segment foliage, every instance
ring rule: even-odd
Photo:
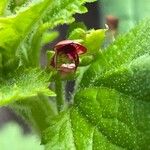
[[[11,77],[9,77],[9,80],[3,79],[3,83],[0,85],[1,91],[0,100],[0,104],[2,105],[6,104],[5,105],[18,100],[23,100],[29,97],[35,96],[38,94],[36,93],[41,93],[45,94],[49,96],[55,96],[55,93],[54,93],[48,89],[48,84],[49,74],[47,74],[39,70],[26,70],[28,71],[23,71],[18,73],[18,72],[11,75]]]
[[[149,101],[150,95],[150,88],[149,84],[150,80],[150,46],[149,42],[150,38],[150,20],[145,20],[125,35],[117,38],[108,48],[102,48],[106,30],[102,29],[94,30],[96,29],[87,30],[85,26],[81,23],[74,24],[69,28],[68,39],[74,40],[84,45],[87,49],[87,53],[83,55],[80,59],[81,64],[78,68],[77,73],[70,76],[65,75],[61,76],[60,72],[48,65],[45,69],[40,69],[40,50],[45,43],[53,41],[59,34],[52,30],[58,25],[66,23],[68,24],[74,21],[73,15],[76,13],[85,13],[86,9],[83,5],[87,2],[91,2],[94,0],[61,0],[55,1],[53,0],[23,1],[19,4],[14,2],[12,7],[10,2],[5,0],[1,2],[0,13],[1,14],[0,21],[0,54],[0,106],[7,105],[13,109],[31,124],[34,130],[40,138],[46,150],[67,150],[84,149],[89,150],[110,149],[114,150],[131,149],[139,150],[144,149],[150,149],[149,140],[150,142],[150,105]],[[65,98],[65,94],[64,85],[67,80],[75,80],[75,89],[69,102]],[[49,51],[48,58],[53,57]]]

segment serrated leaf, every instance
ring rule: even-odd
[[[107,73],[98,78],[93,84],[95,85],[93,86],[102,86],[115,89],[121,92],[121,93],[125,93],[127,95],[131,95],[137,99],[141,99],[146,101],[150,101],[150,61],[150,55],[148,54],[146,54],[133,60],[130,64],[123,66],[120,68],[115,70],[115,71]]]
[[[141,100],[137,101],[135,98],[129,97],[114,90],[103,88],[90,88],[85,90],[81,90],[75,97],[75,106],[67,112],[59,116],[50,123],[50,126],[44,133],[43,143],[46,144],[46,150],[57,150],[58,148],[64,150],[74,150],[78,149],[95,150],[104,149],[113,150],[134,149],[138,150],[145,149],[150,149],[149,141],[150,139],[150,121],[149,117],[150,111],[150,104]]]
[[[34,34],[33,33],[36,33],[36,30],[40,24],[39,22],[42,18],[43,17],[43,13],[47,10],[44,9],[47,8],[51,3],[51,1],[44,0],[46,1],[36,3],[23,11],[20,12],[13,16],[12,16],[5,18],[0,18],[0,27],[1,29],[0,36],[3,37],[0,41],[0,51],[3,55],[4,65],[5,67],[5,60],[14,58],[15,59],[19,58],[21,62],[17,65],[24,65],[20,63],[29,63],[31,60],[31,64],[29,65],[34,64],[35,66],[35,63],[32,63],[34,59],[34,62],[36,62],[36,66],[37,64],[37,59],[39,58],[39,54],[38,50],[33,56],[32,54],[32,58],[28,58],[31,56],[33,50],[35,53],[35,49],[30,49],[30,47],[32,42],[32,38],[34,38]],[[39,45],[39,43],[38,39],[36,39],[37,41],[36,45]],[[36,24],[39,23],[39,25]]]
[[[150,20],[146,20],[140,24],[134,29],[130,32],[124,36],[119,38],[109,47],[105,50],[103,52],[94,63],[93,62],[87,71],[86,71],[80,84],[82,88],[83,87],[87,87],[92,86],[95,81],[102,76],[104,76],[108,74],[112,74],[123,67],[129,66],[131,62],[135,59],[144,55],[149,54],[150,50],[150,45],[148,41],[150,40]],[[86,81],[88,80],[89,82]]]
[[[54,1],[51,7],[47,13],[47,17],[44,18],[46,19],[50,19],[49,25],[50,23],[50,27],[57,26],[58,24],[71,23],[74,21],[73,14],[78,13],[82,14],[83,13],[87,12],[87,11],[86,7],[82,6],[87,2],[93,2],[96,0],[74,0],[76,1],[68,0],[59,0],[56,2]]]
[[[48,81],[50,77],[50,75],[43,72],[39,70],[33,69],[29,70],[23,71],[22,72],[18,72],[14,74],[10,78],[6,80],[4,78],[1,82],[0,87],[0,104],[1,106],[4,105],[15,102],[15,101],[19,100],[23,100],[27,98],[35,96],[39,93],[41,93],[50,96],[55,96],[54,92],[48,89],[49,83]]]

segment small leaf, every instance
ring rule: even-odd
[[[100,29],[96,30],[92,29],[91,31],[90,29],[86,35],[86,37],[84,43],[85,45],[88,49],[88,53],[95,54],[99,51],[103,43],[105,36],[105,34],[106,30],[104,29]]]
[[[81,28],[77,28],[73,30],[69,35],[68,39],[73,40],[80,40],[82,43],[85,38],[86,36],[86,31]]]
[[[85,31],[87,30],[87,28],[85,24],[83,23],[85,22],[73,22],[69,27],[68,31],[68,35],[75,30],[79,28]]]

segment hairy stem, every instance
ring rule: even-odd
[[[65,104],[64,93],[64,89],[60,74],[58,74],[56,75],[55,84],[55,92],[57,96],[56,97],[57,107],[59,113],[63,108]]]

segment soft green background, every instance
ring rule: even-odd
[[[125,32],[129,30],[131,28],[141,20],[146,17],[149,17],[150,15],[150,0],[124,0],[126,1],[120,0],[99,0],[100,6],[102,10],[104,16],[107,15],[113,15],[118,17],[120,22],[119,29],[120,32]],[[103,22],[105,20],[103,17]]]
[[[44,150],[44,146],[40,145],[40,140],[35,136],[30,134],[26,135],[23,134],[23,132],[20,127],[16,123],[12,122],[10,123],[9,123],[4,127],[0,129],[0,150]]]

